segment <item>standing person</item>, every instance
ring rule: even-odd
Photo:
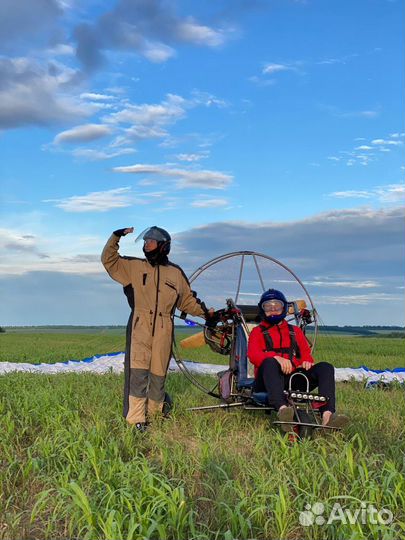
[[[176,308],[186,313],[205,318],[210,317],[213,313],[207,309],[191,290],[188,280],[181,268],[168,260],[171,243],[171,238],[168,232],[154,225],[143,234],[145,259],[120,256],[118,252],[120,238],[134,231],[133,227],[116,230],[108,240],[102,253],[101,260],[110,277],[122,285],[132,310],[127,329],[124,399],[124,414],[128,423],[142,431],[146,430],[148,416],[161,413],[165,396],[164,386],[168,367],[171,356],[174,330],[173,316]]]
[[[319,386],[320,394],[329,398],[325,405],[319,409],[322,415],[322,424],[332,427],[342,427],[347,424],[348,418],[343,415],[337,415],[335,411],[335,387],[334,368],[330,363],[324,362],[314,363],[310,348],[303,332],[299,327],[290,325],[285,320],[288,308],[288,303],[283,293],[271,288],[262,295],[259,304],[261,323],[253,329],[249,337],[248,348],[248,356],[255,368],[255,392],[267,392],[269,405],[276,409],[280,422],[293,422],[294,410],[288,405],[284,390],[288,388],[291,374],[297,370],[305,372],[310,384],[310,391]],[[302,391],[306,387],[300,388],[300,378],[295,377],[292,382],[294,389]],[[291,425],[286,424],[281,426],[286,432],[292,429]]]

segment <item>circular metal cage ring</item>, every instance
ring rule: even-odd
[[[263,293],[266,289],[259,264],[260,260],[264,260],[269,261],[282,268],[293,277],[296,282],[300,285],[309,303],[313,319],[314,336],[310,346],[312,351],[314,350],[318,333],[318,320],[316,308],[310,295],[304,284],[296,274],[286,265],[273,257],[258,252],[250,251],[237,251],[224,254],[210,260],[198,268],[190,275],[189,279],[190,285],[205,271],[219,263],[228,259],[235,258],[240,258],[238,282],[234,298],[234,303],[237,304],[239,296],[245,262],[247,258],[252,258],[256,269],[259,280]],[[215,397],[220,398],[220,396],[202,385],[187,368],[180,357],[178,351],[175,351],[174,358],[180,369],[193,384],[198,388],[208,394]]]

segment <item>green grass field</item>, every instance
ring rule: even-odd
[[[37,333],[8,333],[0,334],[0,361],[14,362],[47,363],[61,362],[71,360],[79,360],[96,355],[117,352],[125,350],[125,330],[121,328],[120,332],[107,330],[93,334],[81,333]],[[393,368],[405,365],[403,340],[387,338],[340,336],[332,334],[319,336],[316,345],[314,357],[319,361],[323,360],[331,362],[336,367],[357,367],[361,365],[366,365],[372,369]],[[227,359],[212,352],[207,346],[196,349],[182,349],[180,343],[182,339],[189,336],[190,332],[178,331],[176,335],[176,342],[180,345],[179,350],[182,358],[209,363],[225,363]]]
[[[396,387],[390,390],[365,390],[360,383],[337,384],[339,410],[351,416],[351,423],[345,432],[292,444],[270,424],[270,417],[261,412],[247,411],[193,413],[186,410],[189,406],[212,403],[212,399],[202,394],[179,374],[168,375],[168,389],[176,402],[172,419],[156,421],[145,435],[134,431],[121,418],[122,375],[70,374],[51,376],[16,373],[0,377],[0,539],[8,539],[193,539],[348,539],[397,539],[405,536],[405,433],[403,417],[405,406],[403,389]],[[0,335],[1,361],[55,362],[123,350],[124,335],[6,334]],[[401,341],[382,338],[325,337],[319,341],[316,356],[342,366],[366,364],[374,368],[404,366]],[[385,525],[368,519],[351,524],[348,519],[304,526],[298,519],[307,506],[322,502],[326,521],[336,501],[353,513],[371,503],[377,510],[388,509],[393,515],[393,522]],[[183,351],[184,357],[220,364],[221,356],[199,349]],[[212,386],[212,379],[206,376],[201,378]]]

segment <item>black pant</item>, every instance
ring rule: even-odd
[[[281,371],[281,367],[277,360],[273,358],[266,358],[260,367],[257,374],[254,388],[255,392],[266,392],[268,395],[268,403],[277,410],[283,405],[287,404],[286,398],[283,392],[289,388],[290,377],[294,374],[286,375]],[[318,387],[321,395],[329,398],[326,404],[320,408],[321,412],[328,411],[335,412],[335,385],[334,368],[330,363],[324,362],[315,363],[309,370],[298,369],[292,373],[303,372],[309,380],[309,392]],[[307,391],[305,378],[297,375],[292,379],[292,389],[302,391]]]

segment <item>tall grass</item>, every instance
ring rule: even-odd
[[[188,406],[213,403],[213,399],[200,393],[179,374],[169,375],[168,388],[176,403],[171,420],[155,421],[147,433],[141,434],[128,427],[121,416],[122,375],[67,374],[55,376],[14,373],[0,378],[0,540],[69,538],[92,539],[239,539],[247,538],[270,539],[391,539],[405,537],[404,425],[403,418],[405,407],[403,389],[394,386],[391,390],[365,390],[360,383],[338,383],[338,408],[351,416],[351,424],[343,434],[331,435],[293,445],[278,431],[272,428],[270,417],[260,412],[241,411],[206,413],[187,413]],[[2,334],[0,338],[1,360],[47,362],[81,358],[124,349],[124,335]],[[404,364],[401,339],[321,337],[316,347],[316,358],[331,361],[337,366],[366,364],[373,368],[396,367]],[[315,503],[323,503],[327,518],[337,500],[353,512],[363,503],[390,510],[394,517],[393,524],[333,522],[306,526],[300,523],[300,513]],[[183,357],[217,364],[228,360],[203,348],[182,350]],[[211,387],[214,381],[206,375],[200,379]]]
[[[404,395],[399,387],[389,391],[366,390],[359,384],[342,384],[337,387],[340,410],[351,415],[352,422],[346,432],[293,445],[279,432],[271,427],[269,417],[262,413],[237,411],[198,414],[185,411],[188,406],[209,403],[211,399],[201,394],[179,374],[169,375],[168,388],[176,403],[171,420],[154,421],[148,433],[141,434],[128,427],[121,417],[121,396],[122,376],[82,374],[47,376],[17,373],[0,378],[0,539],[70,538],[91,539],[189,539],[275,538],[296,539],[399,538],[405,534],[404,429],[403,425]],[[389,525],[331,523],[306,527],[300,524],[299,516],[309,503],[323,502],[328,515],[338,496],[343,498],[353,511],[362,501],[371,502],[379,509],[388,508],[394,515],[394,522]]]

